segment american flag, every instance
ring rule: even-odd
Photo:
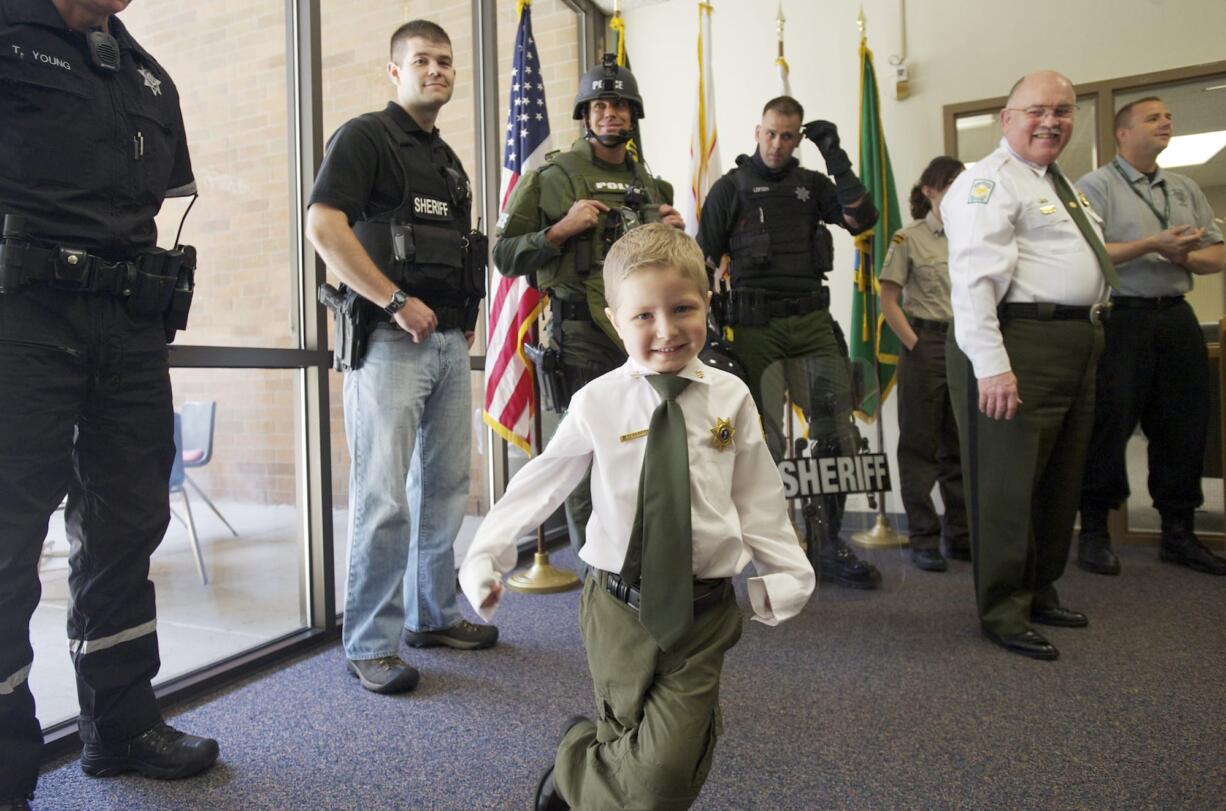
[[[484,420],[496,433],[528,454],[532,454],[531,433],[534,406],[533,371],[522,350],[523,341],[533,339],[534,327],[542,306],[542,294],[529,285],[525,277],[507,278],[498,273],[488,304],[488,343],[486,359]],[[521,1],[521,9],[516,39],[505,142],[501,202],[503,209],[522,174],[543,164],[551,142],[543,80],[531,25],[530,3]]]

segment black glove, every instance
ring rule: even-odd
[[[840,141],[836,125],[832,122],[821,120],[814,120],[803,125],[803,134],[816,145],[826,162],[828,174],[836,177],[850,170],[852,165],[846,153],[840,146]]]

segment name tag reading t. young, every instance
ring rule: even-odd
[[[861,454],[849,456],[831,456],[821,457],[805,456],[780,460],[777,466],[783,482],[785,498],[802,499],[821,495],[890,492],[892,488],[887,456],[883,454]]]

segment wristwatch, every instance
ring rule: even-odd
[[[383,307],[384,311],[390,316],[402,309],[407,303],[409,297],[404,291],[397,289],[393,295],[389,303]]]

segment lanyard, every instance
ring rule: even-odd
[[[1140,192],[1120,165],[1117,157],[1112,165],[1135,195],[1145,203],[1158,219],[1163,229],[1168,228],[1170,219],[1170,199],[1165,179],[1162,185],[1162,190],[1164,198],[1164,210],[1160,213],[1150,198]]]

